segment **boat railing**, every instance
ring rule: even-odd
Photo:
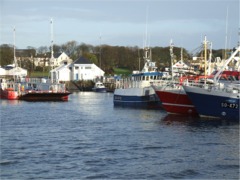
[[[2,82],[0,87],[4,90],[7,89],[11,89],[15,91],[17,91],[18,87],[18,83],[16,83],[12,81],[8,82]]]
[[[50,79],[42,78],[31,78],[25,77],[27,78],[22,79],[21,82],[32,83],[49,83],[52,81]]]
[[[164,90],[169,89],[180,89],[182,84],[181,84],[179,80],[175,79],[176,80],[163,80],[159,82],[153,82],[152,84],[152,88],[153,86],[155,90],[161,90],[166,89]]]
[[[120,89],[133,88],[140,88],[149,87],[154,84],[154,85],[161,86],[170,80],[142,80],[136,81],[129,79],[122,79],[116,82],[116,88],[118,89],[122,88]]]
[[[66,88],[65,84],[60,84],[44,83],[21,83],[23,84],[19,84],[18,89],[19,92],[21,92],[21,94],[28,92],[34,92],[38,93],[45,92],[53,92],[51,93],[60,92],[67,92],[66,89]]]
[[[240,84],[235,82],[223,82],[209,83],[205,83],[201,81],[195,82],[197,81],[188,82],[187,80],[184,84],[184,85],[198,87],[203,88],[209,91],[213,91],[211,90],[217,91],[230,93],[237,94],[235,93],[240,93]]]
[[[60,92],[66,92],[66,88],[65,84],[54,84],[53,87],[53,91]]]
[[[52,84],[44,83],[40,83],[38,87],[40,90],[45,91],[43,90],[54,92],[66,92],[66,89],[65,84]]]

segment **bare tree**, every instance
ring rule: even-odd
[[[46,46],[40,46],[37,50],[39,54],[44,54],[48,52],[48,47]]]
[[[73,54],[76,49],[77,45],[77,42],[75,41],[70,41],[62,45],[62,50],[69,55]]]

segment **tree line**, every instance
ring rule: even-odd
[[[119,46],[101,45],[95,46],[88,44],[83,43],[79,44],[75,41],[70,41],[61,45],[54,44],[53,49],[54,53],[58,53],[65,52],[73,61],[77,59],[82,56],[88,59],[94,63],[106,72],[106,74],[112,74],[113,68],[125,68],[131,70],[141,70],[144,64],[144,60],[143,58],[144,54],[143,49],[136,46],[131,47]],[[37,48],[29,46],[24,51],[24,55],[23,55],[26,59],[21,59],[21,67],[32,71],[33,63],[29,62],[30,58],[43,57],[51,57],[51,47],[45,46],[41,46]],[[169,67],[171,63],[171,59],[169,49],[169,47],[151,47],[152,60],[155,61],[157,66],[160,70],[165,67]],[[0,64],[2,67],[9,64],[13,64],[14,50],[13,45],[6,44],[2,44],[0,47],[0,57],[1,59]],[[173,48],[175,62],[183,58],[184,62],[190,63],[190,61],[193,55],[193,52],[188,52],[185,48],[175,47]],[[223,50],[213,50],[213,57],[218,57],[222,58]],[[196,53],[201,53],[201,51],[195,52]],[[182,49],[182,55],[180,54]]]

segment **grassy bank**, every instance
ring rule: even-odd
[[[30,78],[43,77],[49,77],[50,75],[49,71],[43,71],[45,72],[39,71],[32,71],[34,72],[29,72],[28,75]],[[123,68],[114,68],[114,74],[121,75],[125,75],[127,76],[132,73],[129,69]]]
[[[129,69],[123,68],[114,68],[114,73],[118,75],[128,75],[132,73]]]
[[[36,71],[32,72],[29,72],[28,75],[30,78],[43,77],[49,77],[50,75],[50,73],[48,72],[43,72]]]

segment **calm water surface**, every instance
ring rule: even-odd
[[[239,123],[211,120],[201,120],[196,118],[168,115],[162,110],[149,110],[117,108],[113,106],[113,94],[109,93],[79,92],[70,95],[69,102],[46,102],[0,101],[1,115],[1,140],[0,179],[239,179]]]

